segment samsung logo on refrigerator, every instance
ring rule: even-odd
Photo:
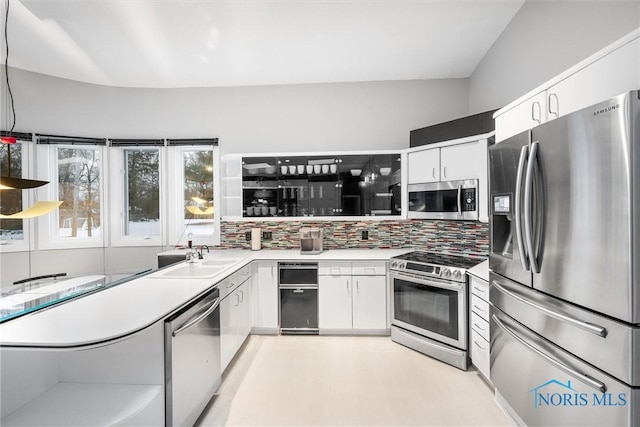
[[[615,105],[604,108],[593,112],[593,115],[596,116],[600,114],[612,111],[620,108],[620,106],[619,104],[615,104]]]

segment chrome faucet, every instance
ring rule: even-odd
[[[197,250],[195,251],[192,250],[186,253],[186,261],[189,263],[194,263],[194,260],[198,257],[198,253]]]
[[[201,244],[199,252],[196,248],[196,254],[197,252],[198,259],[203,259],[203,251],[205,247],[206,249],[208,254],[209,252],[209,247],[206,245],[202,245]]]

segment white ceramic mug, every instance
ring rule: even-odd
[[[337,165],[335,164],[331,164],[330,167],[330,172],[334,174],[337,172]]]
[[[305,169],[304,165],[299,165],[298,164],[297,169],[298,174],[303,174]]]
[[[322,164],[322,173],[326,174],[329,173],[329,166],[328,164],[324,164],[323,166]]]
[[[277,211],[277,207],[275,206],[271,206],[273,207],[269,207],[269,211],[270,215],[276,215]]]
[[[313,171],[313,165],[308,165],[307,164],[306,169],[307,174],[311,174]]]
[[[287,166],[281,166],[281,174],[286,175],[287,173]]]
[[[317,164],[313,166],[314,173],[319,174],[321,171],[321,165]]]
[[[269,208],[267,206],[263,206],[262,205],[261,210],[262,215],[268,215],[269,211]]]
[[[248,217],[249,216],[253,216],[254,214],[254,208],[252,206],[248,206],[246,209]]]
[[[289,165],[289,173],[291,174],[295,174],[296,172],[296,166],[294,165]]]

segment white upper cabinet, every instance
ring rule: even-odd
[[[628,91],[640,89],[640,38],[637,38],[603,57],[587,67],[547,89],[547,120],[571,113],[585,107],[599,102]]]
[[[440,175],[442,181],[472,179],[478,179],[480,176],[480,166],[479,162],[481,153],[479,149],[481,145],[479,141],[469,143],[459,144],[441,148],[440,153],[441,171]]]
[[[440,181],[440,148],[434,148],[409,153],[408,158],[408,184],[419,183],[423,183],[436,182]]]
[[[629,91],[640,89],[640,28],[561,74],[495,113],[496,143],[532,128],[539,124],[573,112]]]
[[[408,152],[408,184],[418,184],[445,181],[473,179],[485,179],[481,162],[487,155],[482,150],[486,150],[486,143],[482,145],[480,140],[463,143],[453,143],[449,146],[444,143],[439,143],[440,147],[434,148],[427,148]]]
[[[496,143],[524,131],[532,128],[546,121],[546,92],[542,91],[534,95],[499,115],[495,116],[496,133],[495,135]]]

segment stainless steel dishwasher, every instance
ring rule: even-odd
[[[318,334],[318,264],[307,262],[285,262],[279,264],[280,319],[280,333],[285,334]]]
[[[196,421],[217,390],[221,383],[220,312],[219,306],[220,302],[219,291],[217,287],[195,302],[166,320],[165,327],[165,426],[192,426]]]

